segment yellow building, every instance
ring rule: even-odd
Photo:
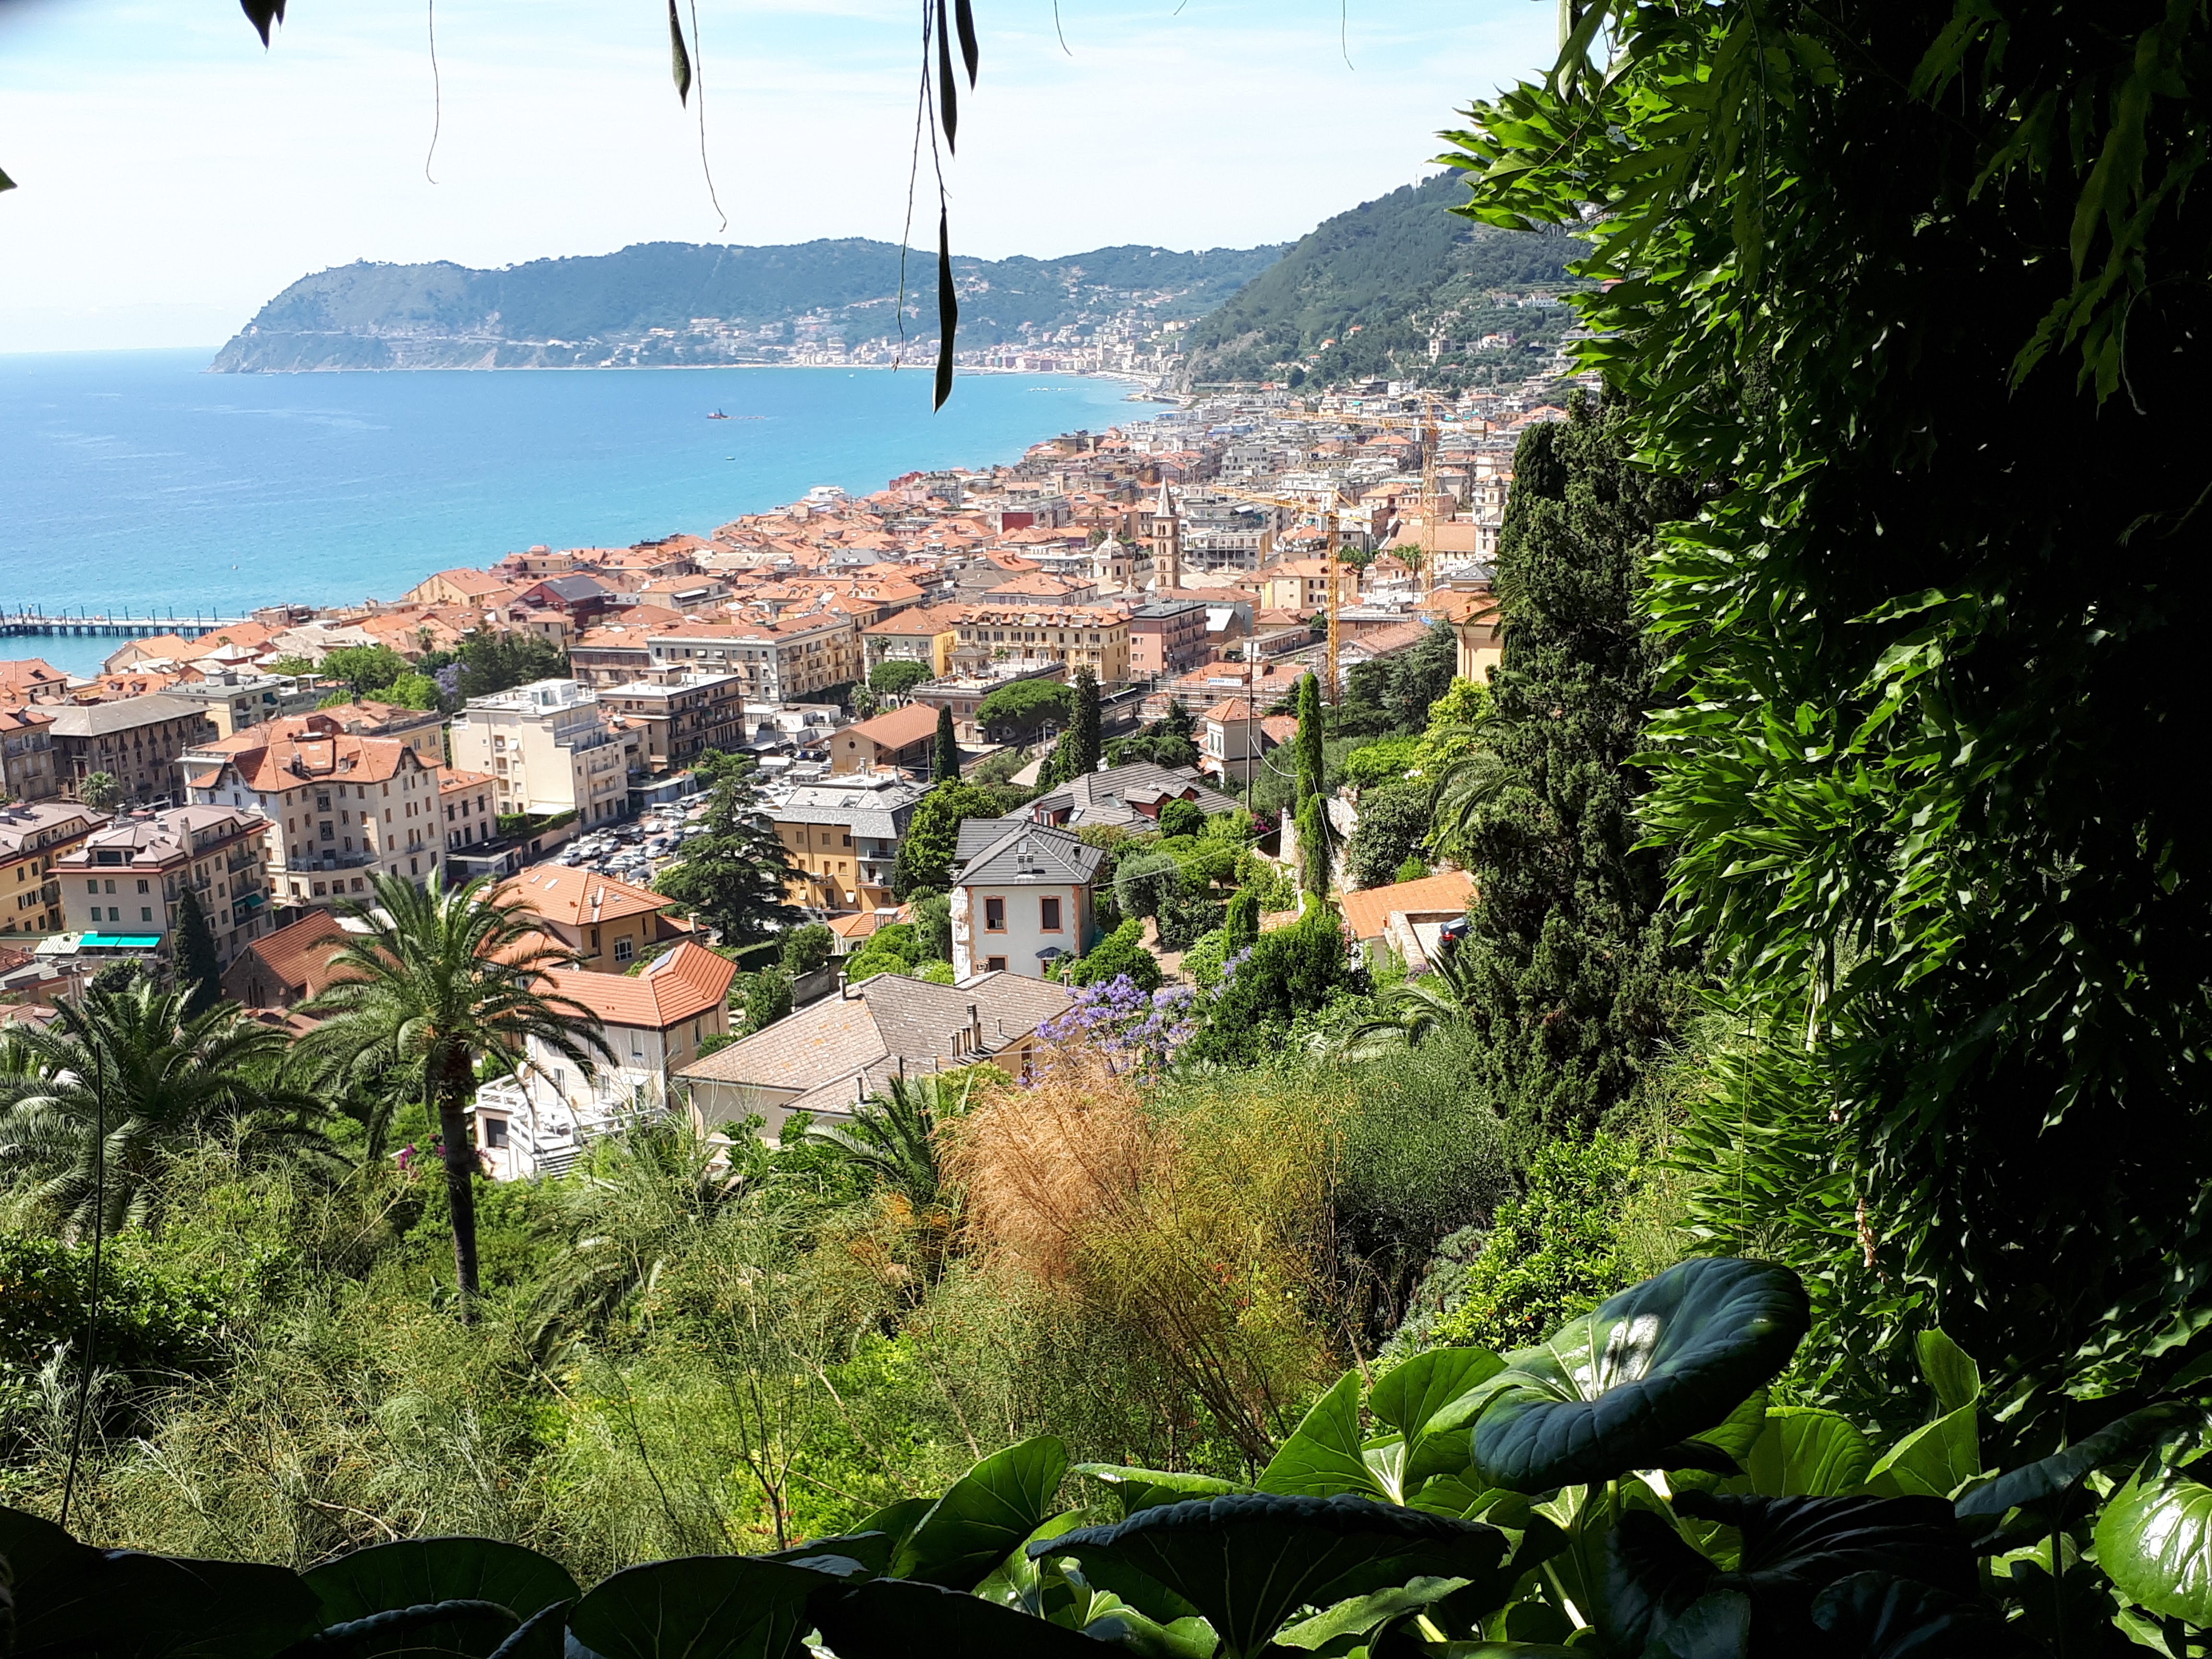
[[[82,845],[88,836],[107,821],[107,815],[72,803],[49,802],[0,805],[0,937],[41,935],[62,931],[65,922],[61,887],[52,872],[55,860]]]
[[[975,605],[959,607],[957,656],[970,663],[1057,662],[1073,669],[1088,666],[1103,686],[1123,684],[1130,678],[1129,623],[1126,614],[1109,607],[1018,607]]]

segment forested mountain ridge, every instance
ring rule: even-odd
[[[1574,316],[1561,304],[1522,303],[1574,285],[1565,267],[1583,252],[1583,243],[1563,232],[1519,233],[1477,225],[1447,210],[1467,198],[1465,183],[1457,173],[1441,173],[1326,220],[1186,335],[1183,379],[1191,385],[1279,377],[1328,383],[1376,375],[1421,379],[1448,386],[1515,383],[1550,366]]]
[[[444,262],[406,265],[362,261],[303,276],[271,300],[212,362],[216,372],[353,368],[563,367],[781,362],[810,348],[853,348],[898,335],[897,306],[902,276],[908,337],[933,338],[937,325],[933,256],[901,251],[887,241],[843,238],[763,247],[651,242],[605,255],[536,260],[491,271]],[[963,349],[1054,337],[1140,318],[1146,325],[1199,316],[1223,301],[1280,255],[1279,246],[1182,252],[1127,244],[1055,258],[956,259]]]

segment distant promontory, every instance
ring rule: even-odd
[[[703,366],[890,362],[899,351],[902,282],[907,356],[937,336],[935,255],[901,250],[893,243],[853,239],[767,246],[643,243],[609,255],[538,260],[489,271],[446,263],[402,264],[362,262],[306,276],[277,295],[213,360],[213,372]],[[1098,362],[1101,346],[1141,370],[1180,325],[1213,310],[1280,257],[1281,246],[1189,252],[1124,245],[1057,258],[957,259],[962,357],[1011,367],[1054,367],[1055,348]]]

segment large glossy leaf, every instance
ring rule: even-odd
[[[1011,1446],[981,1461],[950,1487],[902,1543],[892,1559],[891,1576],[971,1590],[1050,1516],[1068,1466],[1065,1444],[1048,1435]]]
[[[935,1585],[894,1579],[877,1579],[821,1591],[810,1604],[810,1614],[838,1659],[1106,1659],[1112,1650],[1105,1643],[993,1601]]]
[[[1705,1594],[1670,1622],[1664,1632],[1644,1650],[1649,1659],[1744,1659],[1751,1650],[1753,1615],[1751,1597],[1737,1590],[1717,1589]]]
[[[45,1655],[99,1655],[103,1659],[264,1659],[319,1628],[314,1594],[289,1569],[259,1565],[167,1558],[125,1551],[40,1550],[28,1528],[13,1527],[9,1534],[30,1545],[33,1569],[21,1573],[15,1585],[14,1659],[39,1659]]]
[[[1607,1539],[1607,1583],[1595,1613],[1608,1645],[1622,1653],[1728,1652],[1731,1625],[1711,1609],[1677,1638],[1676,1627],[1716,1593],[1739,1593],[1748,1598],[1751,1632],[1759,1651],[1802,1651],[1817,1640],[1808,1627],[1814,1600],[1826,1588],[1856,1574],[1871,1572],[1916,1580],[1965,1601],[1977,1595],[1977,1568],[1945,1504],[1927,1498],[1784,1498],[1684,1492],[1674,1500],[1681,1515],[1736,1528],[1742,1540],[1737,1568],[1726,1571],[1693,1548],[1660,1515],[1638,1510],[1623,1515]]]
[[[1766,1496],[1839,1496],[1856,1492],[1864,1484],[1874,1462],[1872,1449],[1856,1426],[1836,1413],[1806,1407],[1771,1407],[1766,1413],[1765,1426],[1744,1461],[1750,1492]]]
[[[505,1606],[524,1620],[555,1601],[576,1599],[580,1591],[570,1574],[556,1562],[520,1546],[479,1537],[450,1536],[405,1540],[358,1550],[308,1571],[301,1577],[319,1598],[323,1623],[330,1625],[361,1619],[378,1612],[448,1601],[479,1599]]]
[[[1032,1548],[1074,1556],[1087,1570],[1121,1565],[1160,1584],[1207,1619],[1232,1659],[1256,1654],[1301,1606],[1324,1607],[1423,1576],[1482,1578],[1491,1575],[1504,1552],[1506,1540],[1494,1528],[1351,1497],[1323,1498],[1255,1494],[1194,1501],[1146,1510],[1113,1526],[1080,1529]]]
[[[1362,1455],[1359,1374],[1347,1371],[1312,1407],[1261,1474],[1256,1485],[1260,1492],[1317,1497],[1349,1494],[1389,1498],[1395,1495],[1380,1482]]]
[[[853,1529],[855,1534],[881,1533],[892,1540],[893,1553],[934,1507],[937,1501],[934,1498],[921,1497],[896,1501],[866,1517]]]
[[[521,1620],[506,1606],[480,1598],[459,1598],[385,1610],[329,1626],[312,1638],[285,1650],[281,1659],[492,1659],[521,1628]]]
[[[816,1591],[840,1583],[834,1576],[794,1565],[738,1557],[690,1557],[649,1564],[615,1573],[583,1597],[569,1616],[569,1630],[575,1641],[604,1659],[787,1659],[811,1623],[806,1601]]]
[[[1875,1462],[1864,1483],[1869,1491],[1887,1496],[1930,1496],[1948,1500],[1982,1472],[1978,1445],[1978,1407],[1970,1403],[1909,1434]]]
[[[1274,1642],[1281,1647],[1315,1650],[1343,1637],[1364,1635],[1385,1625],[1431,1607],[1468,1585],[1468,1579],[1419,1577],[1405,1585],[1390,1587],[1344,1601],[1315,1616],[1287,1626],[1278,1632]]]
[[[1845,1577],[1822,1590],[1809,1610],[1812,1623],[1832,1637],[1838,1650],[1859,1659],[1995,1659],[2020,1653],[2021,1647],[1985,1604],[1963,1600],[1924,1583],[1867,1571]]]
[[[2122,1594],[2153,1613],[2199,1625],[2212,1625],[2212,1487],[2173,1470],[2156,1469],[2133,1476],[2106,1505],[2094,1528],[2098,1562]]]
[[[1999,1518],[2010,1509],[2042,1501],[2068,1490],[2095,1469],[2131,1459],[2162,1435],[2197,1414],[2189,1407],[2169,1404],[2149,1407],[2125,1415],[2057,1454],[1999,1475],[1959,1497],[1954,1508],[1962,1519]]]
[[[1425,1351],[1393,1369],[1372,1389],[1368,1404],[1374,1417],[1397,1431],[1407,1447],[1402,1474],[1403,1486],[1410,1493],[1431,1477],[1463,1472],[1470,1458],[1465,1429],[1486,1401],[1480,1387],[1504,1369],[1504,1360],[1485,1348],[1445,1347]]]
[[[1480,1386],[1485,1398],[1473,1431],[1474,1464],[1491,1483],[1526,1492],[1609,1480],[1630,1470],[1653,1467],[1665,1449],[1717,1425],[1785,1364],[1808,1327],[1808,1301],[1795,1273],[1775,1264],[1735,1258],[1701,1258],[1685,1262],[1601,1304],[1593,1313],[1569,1322],[1540,1346],[1508,1355],[1505,1370]]]
[[[567,1603],[555,1602],[532,1615],[494,1650],[489,1659],[563,1659],[567,1650]]]
[[[1101,1596],[1102,1609],[1085,1627],[1085,1633],[1143,1659],[1212,1659],[1219,1646],[1218,1638],[1203,1619],[1192,1615],[1168,1623],[1157,1620],[1110,1596]]]
[[[1090,1589],[1070,1583],[1054,1567],[1048,1553],[1032,1558],[1025,1545],[1042,1541],[1074,1529],[1081,1519],[1073,1510],[1048,1519],[976,1586],[974,1595],[1066,1626],[1079,1628],[1089,1621]]]
[[[1088,1463],[1075,1466],[1073,1473],[1096,1480],[1107,1486],[1119,1501],[1124,1516],[1159,1504],[1250,1491],[1250,1487],[1213,1477],[1108,1464]]]
[[[817,1557],[833,1556],[857,1562],[871,1577],[887,1573],[896,1542],[888,1532],[862,1531],[851,1534],[827,1535],[777,1551],[761,1553],[751,1559],[783,1562],[798,1562]]]

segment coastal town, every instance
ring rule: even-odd
[[[1297,728],[1290,701],[1308,674],[1333,701],[1364,665],[1443,647],[1455,675],[1480,681],[1499,652],[1492,567],[1519,433],[1565,412],[1534,382],[1519,396],[1443,397],[1376,381],[1307,398],[1267,386],[1191,400],[1167,413],[1038,442],[1015,465],[904,475],[863,497],[826,484],[777,509],[622,548],[531,548],[426,574],[396,597],[337,606],[274,605],[234,622],[124,640],[95,675],[68,675],[34,656],[0,661],[0,1018],[36,1020],[115,961],[173,967],[186,895],[206,924],[226,995],[279,1024],[318,989],[337,918],[381,876],[489,878],[519,890],[578,963],[562,980],[608,1025],[634,1031],[635,1054],[570,1100],[531,1101],[512,1080],[485,1091],[486,1153],[539,1167],[611,1100],[664,1091],[710,1036],[726,1036],[733,964],[655,884],[702,830],[704,757],[748,755],[790,871],[786,901],[831,933],[830,960],[799,991],[818,999],[878,929],[908,919],[895,877],[899,846],[952,732],[961,779],[1032,787],[1066,721],[1066,687],[1091,684],[1105,737],[1174,727],[1187,750],[1098,770],[1000,818],[964,824],[953,898],[955,988],[906,978],[896,988],[1020,1037],[1065,1003],[1049,969],[1091,945],[1086,827],[1155,825],[1170,801],[1231,809],[1255,793]],[[1372,933],[1463,910],[1465,877],[1444,875],[1364,905]],[[782,1063],[776,1103],[738,1089],[732,1112],[867,1086],[872,1054],[838,1059],[811,1084]],[[1050,878],[1040,927],[1009,929],[994,883]],[[726,1059],[694,1089],[744,1083]]]

